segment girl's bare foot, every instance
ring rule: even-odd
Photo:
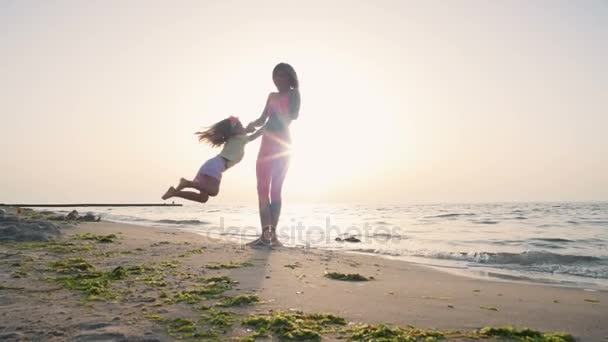
[[[171,186],[161,198],[164,200],[166,200],[174,196],[174,195],[177,190],[172,186]]]
[[[184,178],[180,178],[180,181],[178,185],[175,189],[176,191],[180,191],[187,187],[189,182]]]

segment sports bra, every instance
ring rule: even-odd
[[[267,130],[274,132],[281,132],[287,130],[289,125],[292,120],[290,113],[290,100],[293,98],[291,92],[298,90],[291,90],[285,94],[278,94],[273,96],[269,99],[268,106],[268,121],[265,126]]]

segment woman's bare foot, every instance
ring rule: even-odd
[[[164,200],[166,200],[174,196],[177,191],[172,185],[161,198]]]
[[[272,247],[282,247],[283,245],[279,240],[277,236],[276,231],[272,231],[270,234],[270,242]]]
[[[257,239],[246,244],[247,246],[254,247],[271,247],[271,243],[270,240],[264,239],[261,237]]]
[[[264,231],[263,231],[261,236],[255,240],[248,243],[245,245],[252,246],[271,246],[271,238],[270,231],[266,230]]]
[[[184,178],[180,178],[180,181],[178,185],[175,189],[176,191],[180,191],[187,187],[189,182]]]

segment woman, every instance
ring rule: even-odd
[[[300,106],[299,84],[296,72],[290,64],[280,63],[274,67],[272,75],[274,83],[278,91],[269,94],[266,104],[261,116],[247,126],[247,132],[253,132],[255,128],[265,124],[256,166],[257,186],[260,219],[262,228],[262,236],[248,244],[255,245],[281,246],[276,231],[281,210],[282,199],[281,195],[283,183],[288,169],[289,159],[289,146],[291,142],[289,127],[292,121],[297,119]]]

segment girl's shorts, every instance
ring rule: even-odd
[[[201,183],[205,175],[210,176],[217,179],[217,180],[221,180],[222,174],[225,170],[225,166],[226,162],[224,158],[218,155],[218,156],[212,158],[205,162],[200,168],[198,172],[193,181],[196,183]]]

